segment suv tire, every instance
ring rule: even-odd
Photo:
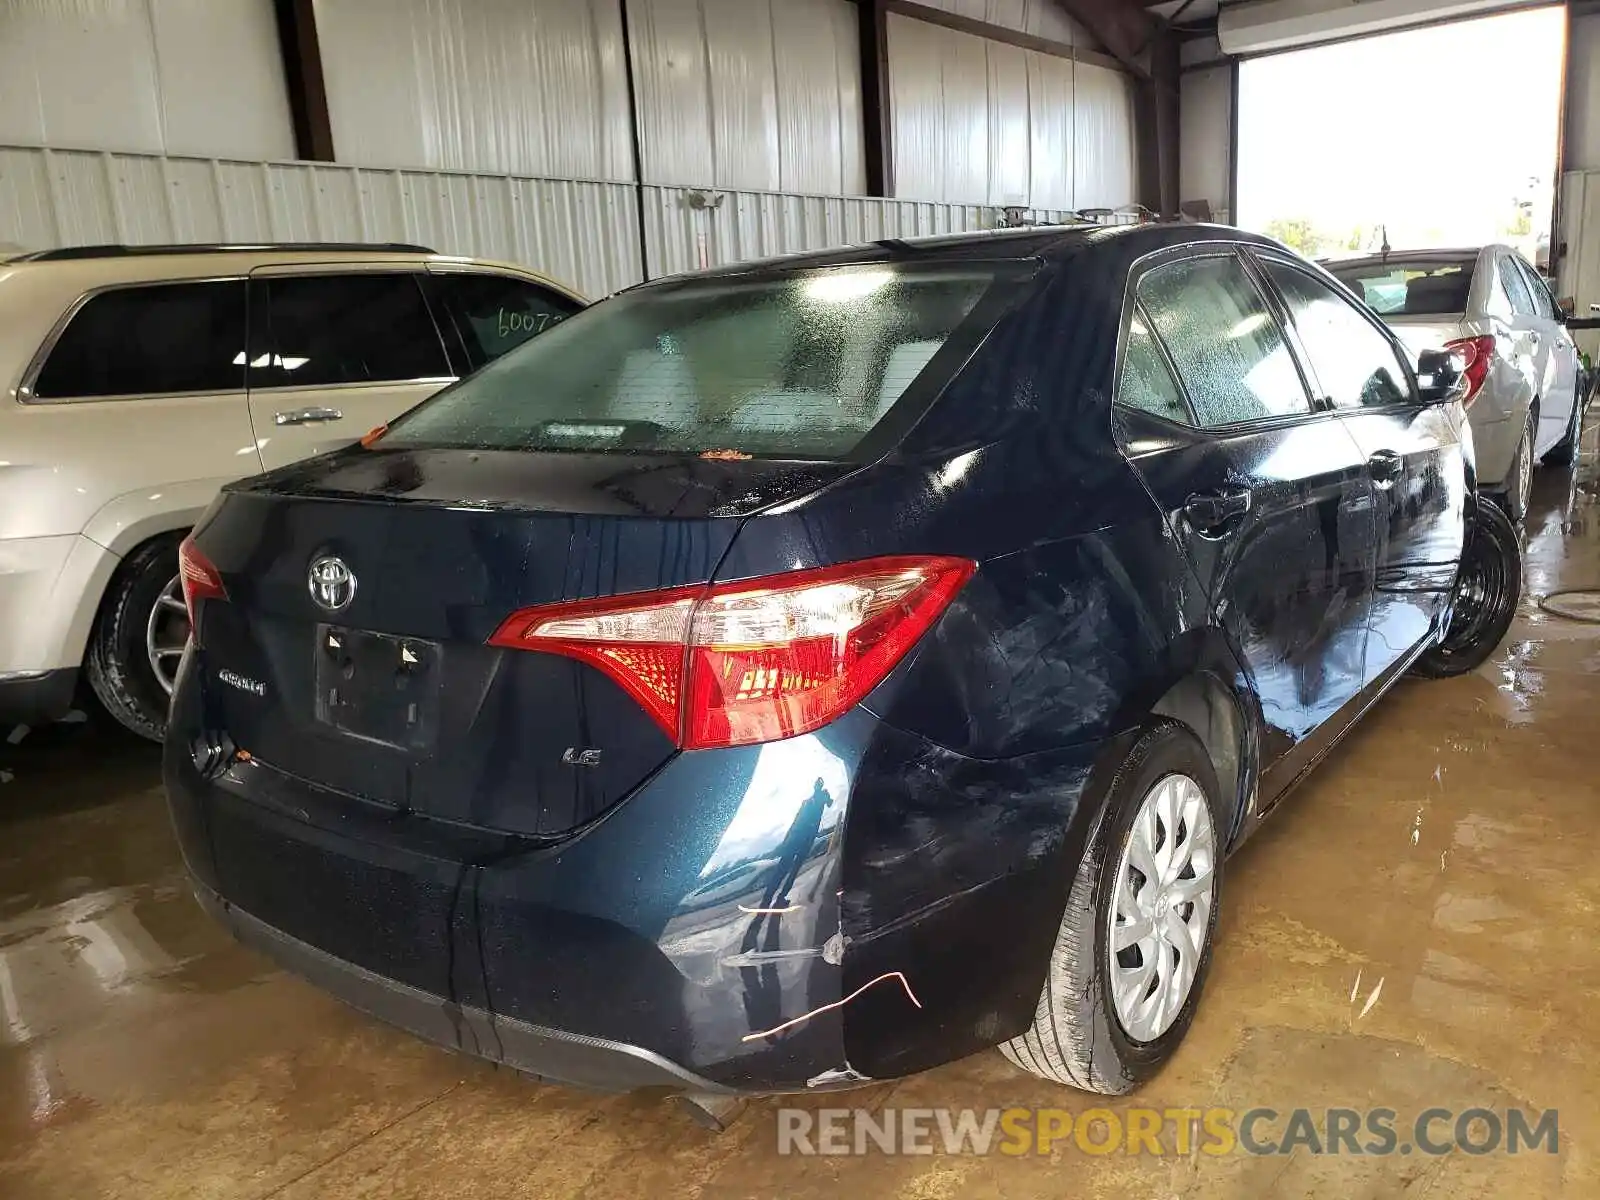
[[[86,673],[94,693],[109,714],[130,731],[155,742],[164,738],[170,697],[157,678],[149,658],[146,641],[151,615],[178,571],[179,534],[160,537],[140,546],[125,560],[113,578],[96,617],[85,660]]]

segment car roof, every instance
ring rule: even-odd
[[[1386,253],[1355,255],[1325,260],[1324,265],[1329,268],[1380,263],[1390,260],[1451,262],[1477,258],[1485,249],[1510,249],[1496,244],[1484,246],[1451,248],[1430,248],[1418,250],[1404,250],[1392,249]]]
[[[586,299],[573,287],[528,267],[496,260],[439,254],[425,247],[403,243],[320,243],[129,245],[67,247],[24,253],[0,261],[0,276],[27,275],[48,276],[69,290],[131,284],[241,276],[263,267],[299,266],[332,268],[389,264],[404,266],[455,265],[511,273],[543,284],[582,302]]]
[[[806,252],[722,266],[651,282],[670,283],[674,281],[792,272],[830,267],[884,263],[988,261],[1065,258],[1089,247],[1116,245],[1135,251],[1177,244],[1222,241],[1282,248],[1270,239],[1231,227],[1196,223],[1149,223],[1109,226],[1085,222],[880,240],[847,247]]]

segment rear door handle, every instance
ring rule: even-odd
[[[1181,511],[1187,523],[1198,533],[1208,536],[1217,536],[1227,531],[1227,525],[1250,511],[1252,499],[1249,489],[1237,488],[1214,493],[1191,495],[1185,502]]]
[[[1403,467],[1403,458],[1399,453],[1389,450],[1380,450],[1373,453],[1368,460],[1368,465],[1374,480],[1380,487],[1388,488],[1400,477]]]
[[[281,411],[274,413],[274,423],[279,426],[290,426],[342,420],[342,411],[336,408],[324,407],[307,407],[299,409]]]

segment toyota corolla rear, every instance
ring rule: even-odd
[[[165,763],[174,819],[200,898],[241,937],[350,1002],[432,1039],[555,1079],[603,1088],[782,1089],[844,1081],[838,842],[861,762],[885,728],[864,700],[915,654],[978,569],[975,560],[896,533],[894,511],[850,513],[850,522],[883,522],[869,555],[841,555],[809,503],[866,473],[979,346],[1031,267],[970,263],[862,266],[707,277],[639,289],[599,305],[410,413],[368,444],[229,488],[184,547],[181,566],[196,633],[175,696]],[[884,980],[878,1010],[892,1018],[917,1003],[901,980]]]
[[[1398,335],[1414,356],[1426,349],[1450,348],[1464,359],[1469,386],[1464,401],[1470,420],[1478,478],[1485,488],[1497,490],[1510,472],[1535,386],[1513,358],[1509,325],[1494,315],[1500,309],[1511,312],[1503,296],[1496,299],[1493,258],[1471,249],[1390,254],[1381,257],[1328,263],[1328,269],[1369,305]]]

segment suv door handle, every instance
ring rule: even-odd
[[[324,407],[308,407],[299,409],[275,412],[274,421],[277,426],[286,426],[335,421],[342,419],[342,411],[336,408]]]
[[[1389,450],[1380,450],[1373,453],[1368,460],[1369,469],[1375,482],[1382,488],[1390,487],[1400,476],[1403,468],[1403,458],[1399,453]]]
[[[1226,531],[1225,527],[1236,518],[1244,516],[1250,510],[1252,499],[1250,489],[1236,488],[1213,493],[1191,495],[1185,502],[1181,511],[1187,523],[1197,532],[1204,536],[1218,536]]]

